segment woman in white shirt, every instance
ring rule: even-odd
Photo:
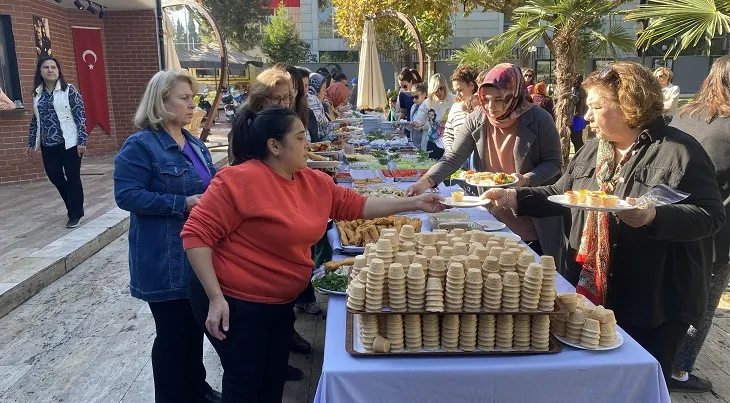
[[[449,112],[454,103],[454,96],[450,93],[448,83],[445,77],[438,73],[431,76],[428,82],[428,94],[427,98],[420,106],[417,113],[414,117],[413,126],[416,128],[422,128],[424,134],[422,140],[422,145],[425,144],[431,158],[438,160],[444,153],[444,144],[443,137]]]
[[[654,72],[654,74],[662,86],[662,91],[664,99],[664,105],[663,114],[667,123],[669,123],[677,111],[680,92],[680,88],[677,86],[671,83],[673,76],[672,71],[666,67],[659,67]]]
[[[461,66],[455,70],[451,77],[452,86],[456,95],[455,102],[448,115],[445,129],[444,140],[443,138],[445,151],[449,151],[455,139],[455,135],[458,131],[459,127],[463,124],[469,114],[479,106],[479,102],[476,94],[478,86],[476,81],[478,74],[477,70],[470,66]]]

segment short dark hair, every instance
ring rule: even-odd
[[[39,95],[35,92],[37,88],[45,82],[41,74],[41,67],[43,63],[50,60],[54,61],[57,67],[58,71],[58,80],[61,84],[61,88],[64,92],[68,88],[68,84],[63,74],[62,70],[61,65],[57,58],[50,56],[44,56],[39,58],[34,78],[33,93],[34,96]]]
[[[234,157],[233,166],[249,160],[262,160],[267,157],[268,153],[267,143],[270,138],[282,142],[287,133],[291,130],[292,126],[299,117],[289,108],[277,106],[257,111],[247,108],[243,108],[236,113],[233,121],[230,135],[232,152]]]
[[[312,74],[311,70],[305,67],[300,66],[296,66],[302,76],[303,77],[307,77],[311,74]]]
[[[398,78],[399,81],[404,81],[412,83],[421,83],[424,81],[416,69],[403,68],[400,72]]]
[[[347,77],[344,73],[339,73],[334,76],[334,80],[339,82],[340,81],[349,79]]]
[[[418,83],[417,85],[416,83],[415,90],[413,91],[425,94],[428,94],[428,87],[426,83]]]

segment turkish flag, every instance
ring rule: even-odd
[[[107,133],[111,133],[110,126],[107,88],[105,67],[101,36],[101,30],[94,28],[72,28],[72,34],[78,75],[79,87],[82,97],[87,120],[87,133],[91,133],[98,123]]]

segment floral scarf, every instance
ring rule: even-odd
[[[518,66],[507,63],[503,63],[497,65],[488,72],[479,88],[478,95],[482,105],[482,109],[492,125],[498,128],[505,128],[510,126],[516,122],[524,113],[531,109],[534,105],[527,101],[524,96],[526,92],[524,78],[521,70]],[[498,117],[491,117],[484,105],[484,99],[486,87],[493,87],[497,89],[501,92],[503,101],[509,106],[503,115]]]
[[[585,296],[596,305],[604,305],[608,285],[607,280],[610,267],[610,250],[609,227],[610,213],[605,212],[589,211],[582,233],[580,246],[576,260],[582,267],[576,291]],[[607,141],[599,140],[596,164],[596,180],[601,190],[610,195],[614,193],[619,176],[621,168],[631,155],[631,148],[621,161],[617,162],[613,144]]]
[[[326,90],[325,99],[331,103],[334,108],[337,108],[342,105],[346,102],[351,92],[344,84],[337,82],[333,82]]]

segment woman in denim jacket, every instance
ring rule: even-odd
[[[128,138],[115,160],[114,187],[116,201],[119,207],[130,212],[129,247],[130,287],[131,295],[148,302],[156,324],[156,336],[152,350],[152,357],[156,402],[220,402],[220,395],[205,382],[206,374],[202,361],[203,351],[203,331],[194,320],[187,296],[187,286],[192,270],[183,250],[180,233],[188,215],[216,172],[211,156],[205,145],[182,127],[190,123],[195,106],[193,101],[195,82],[189,74],[179,71],[159,71],[150,81],[135,116],[135,125],[143,129]]]

